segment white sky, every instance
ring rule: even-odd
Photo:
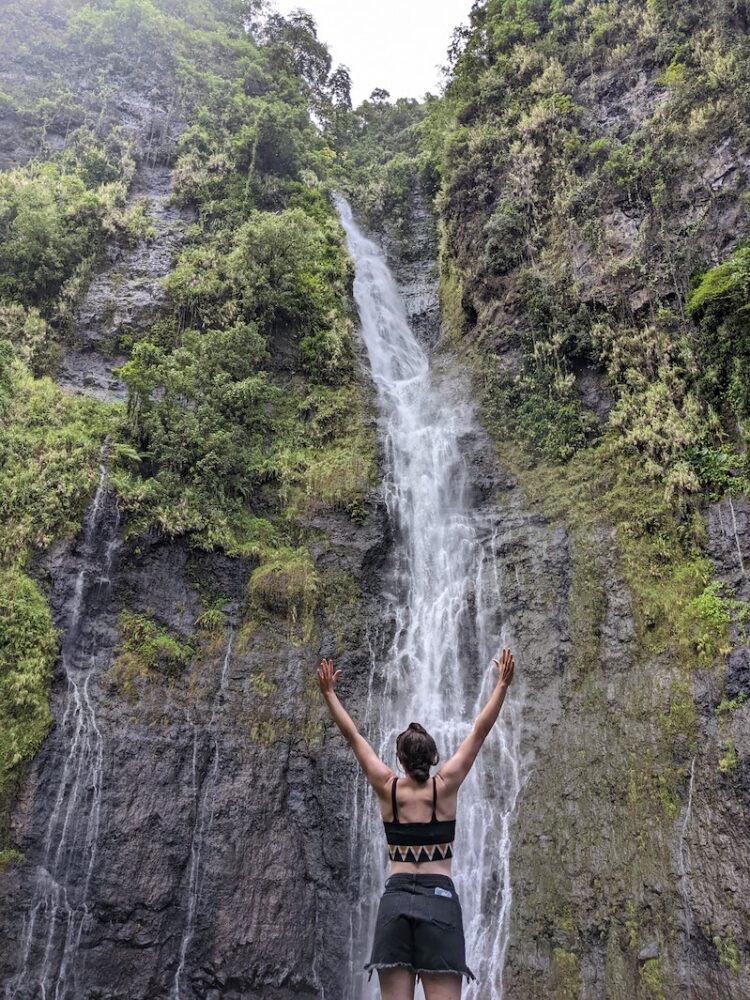
[[[375,87],[382,87],[389,91],[392,99],[403,97],[422,98],[427,91],[437,94],[441,67],[446,61],[446,53],[455,27],[468,19],[473,0],[298,0],[277,0],[276,5],[280,13],[287,15],[294,9],[301,8],[313,14],[318,26],[318,36],[330,49],[334,65],[343,64],[349,67],[353,81],[352,98],[355,106],[368,97]]]

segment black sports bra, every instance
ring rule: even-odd
[[[429,822],[417,822],[403,823],[399,822],[396,795],[397,776],[393,778],[391,789],[393,812],[393,820],[384,824],[390,860],[417,863],[450,859],[453,855],[456,819],[439,821],[436,816],[436,780],[433,776],[433,794],[432,817]]]

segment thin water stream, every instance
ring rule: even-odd
[[[433,735],[445,760],[468,733],[497,678],[492,660],[503,644],[513,644],[502,619],[500,566],[495,556],[496,516],[472,509],[471,471],[462,443],[475,427],[473,408],[460,387],[434,379],[429,359],[411,331],[397,287],[379,248],[359,230],[345,201],[337,203],[355,268],[354,292],[380,409],[380,428],[386,463],[384,493],[395,542],[384,619],[394,623],[392,636],[383,647],[374,639],[371,684],[367,705],[366,732],[383,759],[395,767],[395,738],[413,720],[422,722]],[[463,991],[466,1000],[501,1000],[512,898],[510,871],[512,821],[523,778],[520,747],[521,705],[517,684],[513,686],[500,718],[460,793],[454,875],[464,912],[468,963],[479,980]],[[362,859],[361,910],[352,917],[352,998],[378,997],[375,975],[370,984],[360,970],[367,959],[379,894],[387,874],[386,851],[379,810],[372,794],[362,783],[352,808],[360,838],[355,853]]]
[[[98,489],[87,513],[79,551],[80,567],[74,579],[66,627],[61,649],[61,664],[67,686],[62,719],[58,722],[67,750],[46,832],[41,862],[36,872],[34,892],[24,922],[21,971],[6,989],[6,997],[22,999],[31,996],[47,1000],[75,1000],[77,994],[78,957],[90,907],[90,885],[98,848],[103,779],[104,743],[97,717],[96,695],[90,683],[96,667],[97,640],[94,627],[98,608],[109,599],[111,569],[118,542],[119,517],[116,504],[107,503],[108,442],[102,448]],[[84,879],[75,875],[84,869]]]
[[[203,862],[203,851],[206,840],[210,836],[214,821],[216,792],[220,774],[221,752],[220,727],[217,723],[217,713],[225,697],[234,636],[231,632],[222,666],[219,685],[212,704],[210,716],[206,727],[211,743],[211,761],[204,780],[199,784],[197,763],[198,759],[199,729],[193,722],[192,785],[195,812],[187,879],[185,917],[179,951],[179,958],[171,993],[171,1000],[182,1000],[186,996],[194,996],[193,991],[185,992],[186,966],[190,948],[194,938],[196,917],[200,907],[204,873]]]
[[[747,576],[744,563],[741,545],[740,545],[738,529],[735,510],[731,495],[729,495],[728,500],[731,514],[732,524],[732,531],[738,557],[738,561],[741,573],[744,579]]]
[[[690,861],[687,840],[689,826],[691,818],[695,779],[696,758],[694,755],[691,762],[687,802],[680,832],[678,857],[679,865],[679,889],[683,906],[685,946],[686,1000],[691,1000],[692,992],[691,945],[692,927],[692,913],[690,895]]]

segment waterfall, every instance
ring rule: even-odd
[[[733,535],[738,556],[738,561],[741,573],[744,579],[747,575],[745,569],[738,531],[735,510],[731,495],[729,495],[728,500],[731,514]]]
[[[687,836],[691,815],[694,789],[696,757],[694,755],[691,761],[688,795],[684,816],[680,831],[678,856],[679,866],[678,874],[679,878],[678,885],[682,901],[685,926],[686,988],[686,1000],[690,1000],[692,993],[691,945],[692,925],[692,914],[689,889],[690,873],[689,853],[687,847]]]
[[[201,788],[198,781],[198,727],[192,722],[193,734],[192,765],[191,769],[195,816],[192,835],[188,871],[186,915],[181,938],[178,963],[172,987],[171,1000],[182,1000],[182,986],[189,949],[194,936],[196,915],[199,909],[203,879],[202,854],[205,842],[212,830],[214,819],[216,790],[220,769],[220,731],[216,721],[216,715],[226,691],[234,635],[231,631],[223,662],[218,689],[214,698],[207,728],[212,746],[211,762]]]
[[[47,1000],[75,1000],[79,948],[89,912],[89,890],[97,854],[103,779],[104,744],[96,713],[96,700],[90,684],[95,671],[97,646],[96,621],[98,610],[109,600],[111,568],[118,543],[119,515],[115,503],[107,504],[108,490],[107,475],[109,442],[102,447],[98,488],[86,516],[78,554],[81,564],[73,580],[60,660],[67,687],[63,715],[57,724],[65,739],[66,752],[43,845],[43,851],[28,912],[24,921],[21,970],[6,989],[6,997],[25,999],[28,995]]]
[[[392,635],[374,651],[364,731],[383,759],[395,767],[395,738],[412,721],[419,721],[434,735],[443,761],[451,755],[468,732],[498,677],[492,659],[511,638],[502,619],[500,567],[495,554],[498,528],[495,515],[472,510],[471,471],[462,444],[475,428],[473,408],[460,386],[435,380],[426,354],[411,331],[397,287],[379,248],[360,232],[345,201],[338,199],[337,205],[355,267],[354,293],[380,410],[380,430],[386,464],[384,494],[394,538],[393,560],[385,597],[384,621],[393,625]],[[521,703],[518,680],[510,690],[500,718],[459,795],[457,834],[453,872],[464,913],[468,963],[479,980],[463,992],[468,1000],[500,1000],[503,995],[503,968],[508,942],[511,903],[510,858],[512,818],[523,781],[520,747]],[[361,970],[368,957],[377,904],[388,869],[385,842],[377,802],[363,780],[352,808],[362,837],[356,852],[362,860],[361,908],[352,918],[352,997],[377,997],[376,975],[369,984]]]

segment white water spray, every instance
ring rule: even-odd
[[[112,563],[118,543],[119,514],[105,518],[109,442],[105,442],[101,452],[98,489],[86,515],[80,552],[81,564],[75,580],[61,651],[61,664],[67,683],[65,706],[60,728],[68,740],[67,751],[45,837],[43,856],[23,930],[21,971],[6,988],[6,997],[23,998],[31,994],[46,1000],[73,1000],[76,996],[76,979],[79,950],[89,913],[91,881],[98,849],[103,777],[104,745],[90,683],[96,660],[96,637],[90,633],[90,612],[108,598]]]
[[[428,358],[411,331],[395,282],[378,247],[358,230],[348,205],[341,199],[337,204],[355,266],[354,290],[372,375],[378,392],[386,466],[385,499],[394,535],[394,561],[385,620],[394,623],[393,637],[373,660],[366,728],[382,758],[395,764],[395,738],[413,720],[421,721],[434,736],[445,760],[468,733],[497,678],[492,659],[511,638],[503,628],[498,565],[495,554],[495,526],[471,507],[471,472],[460,443],[475,428],[473,411],[459,387],[434,384]],[[523,781],[520,748],[521,702],[514,684],[500,717],[459,796],[454,876],[464,911],[468,963],[479,980],[464,991],[465,1000],[501,1000],[511,907],[510,856],[512,818]],[[362,864],[361,909],[352,922],[352,997],[377,997],[376,975],[369,985],[361,969],[368,956],[378,899],[387,873],[385,841],[377,805],[369,789],[361,786],[354,807],[362,837],[357,849]]]

